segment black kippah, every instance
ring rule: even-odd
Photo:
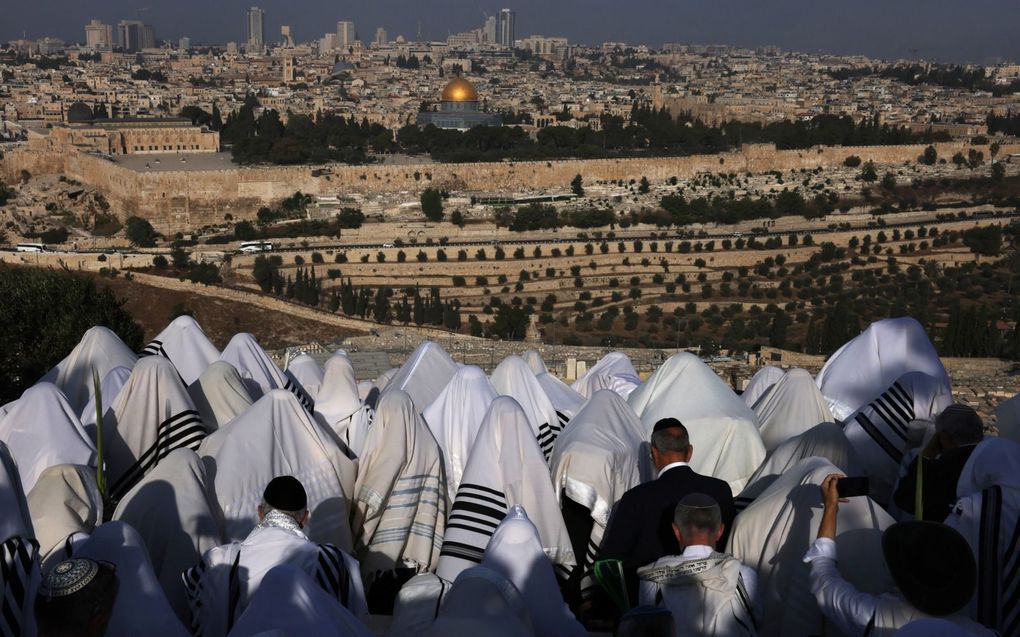
[[[295,477],[287,475],[274,478],[267,486],[264,492],[263,499],[269,506],[281,511],[303,511],[307,505],[307,497],[304,487]]]
[[[677,418],[667,417],[656,422],[653,428],[653,433],[656,432],[667,429],[672,429],[685,427]]]

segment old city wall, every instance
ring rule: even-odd
[[[232,170],[136,172],[97,157],[74,152],[63,154],[53,149],[27,149],[8,152],[0,168],[7,179],[15,178],[23,168],[31,173],[62,173],[103,191],[119,213],[146,217],[162,232],[187,230],[232,219],[253,219],[258,208],[298,191],[313,194],[408,192],[411,197],[430,185],[454,190],[503,191],[567,188],[574,175],[581,174],[587,183],[648,178],[654,182],[676,177],[682,179],[706,172],[758,172],[840,166],[849,154],[886,166],[915,160],[924,152],[925,145],[849,147],[819,147],[802,150],[777,150],[771,145],[755,145],[720,154],[679,157],[453,164],[269,167],[250,168],[240,167]],[[939,156],[946,159],[971,148],[968,143],[936,143]],[[1002,147],[999,155],[1020,152],[1020,144]]]

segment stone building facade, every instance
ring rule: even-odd
[[[194,125],[189,119],[167,118],[129,119],[95,120],[84,122],[73,122],[53,127],[50,136],[52,145],[57,153],[75,149],[85,152],[95,152],[110,155],[147,154],[179,152],[184,153],[210,153],[219,151],[219,133]]]

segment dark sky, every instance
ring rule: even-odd
[[[299,41],[317,38],[339,19],[353,20],[363,41],[371,39],[377,26],[384,26],[392,38],[400,33],[412,39],[420,24],[423,37],[435,39],[480,25],[484,11],[491,13],[506,5],[518,11],[517,36],[535,34],[568,36],[571,41],[595,43],[609,40],[658,45],[664,42],[724,43],[749,46],[774,44],[789,50],[809,52],[861,53],[880,58],[921,57],[943,61],[980,62],[1020,59],[1020,3],[1015,0],[699,0],[507,0],[505,5],[496,0],[362,0],[354,3],[325,0],[256,0],[267,12],[267,38],[275,42],[281,24],[291,24]],[[155,25],[158,38],[191,37],[193,41],[218,42],[242,39],[245,8],[254,2],[247,0],[0,0],[0,40],[51,35],[70,41],[84,39],[83,25],[93,16],[113,25],[120,19],[141,17]]]

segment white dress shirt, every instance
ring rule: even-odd
[[[688,462],[680,461],[678,462],[670,463],[662,468],[658,473],[656,477],[657,479],[663,475],[664,473],[673,468],[683,466],[688,466]]]

